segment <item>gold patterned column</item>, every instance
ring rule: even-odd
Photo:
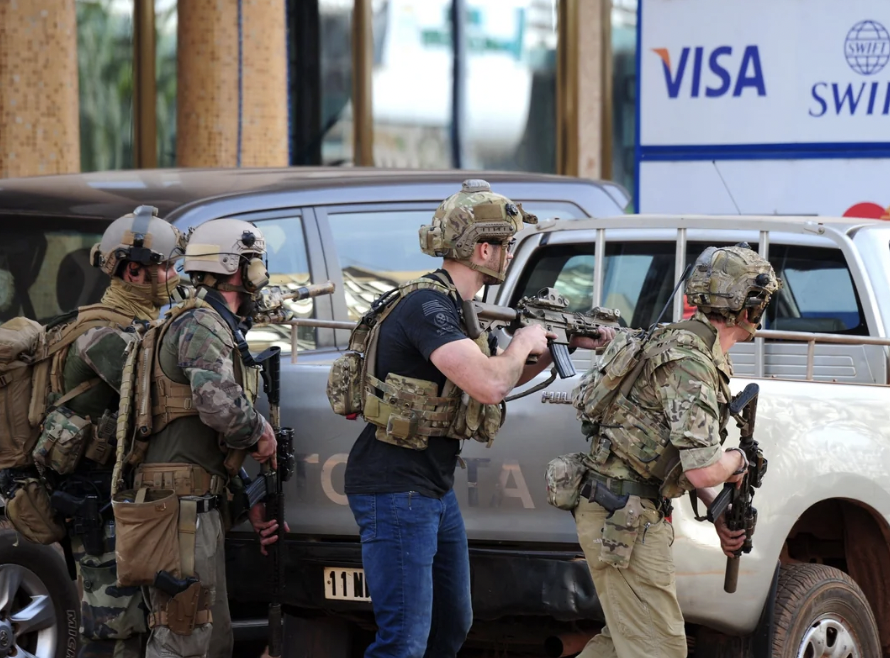
[[[286,166],[288,161],[286,26],[284,0],[180,0],[178,8],[177,159],[181,167]]]
[[[0,178],[76,172],[80,170],[79,112],[75,4],[70,0],[0,0]]]
[[[608,178],[611,174],[611,104],[612,100],[611,41],[611,0],[559,0],[559,10],[557,84],[557,170],[560,174],[590,178]]]

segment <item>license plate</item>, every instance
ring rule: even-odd
[[[371,602],[365,575],[363,569],[329,567],[324,569],[325,587],[325,598],[331,600],[339,600]]]

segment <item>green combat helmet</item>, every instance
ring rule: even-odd
[[[477,242],[489,242],[505,245],[522,227],[522,223],[537,224],[537,217],[524,211],[520,204],[515,204],[506,197],[492,192],[488,182],[478,179],[471,179],[463,182],[461,191],[447,198],[436,210],[431,224],[422,226],[419,231],[420,247],[424,254],[453,260],[503,282],[505,276],[507,249],[501,248],[501,261],[498,271],[475,264],[470,260]]]
[[[772,296],[784,286],[776,276],[772,266],[745,243],[729,247],[707,247],[696,261],[685,290],[689,303],[697,307],[706,314],[715,313],[725,317],[728,326],[738,325],[754,336],[762,315]],[[741,320],[739,316],[744,309],[748,309],[748,322]]]

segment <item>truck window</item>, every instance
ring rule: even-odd
[[[767,309],[767,328],[778,330],[866,335],[868,331],[861,305],[849,270],[842,252],[838,249],[779,245],[772,245],[770,249],[770,260],[778,276],[784,280],[784,287]]]
[[[299,216],[291,217],[263,219],[252,221],[264,234],[266,241],[269,274],[271,285],[290,286],[296,287],[311,283],[307,251],[302,220]],[[291,353],[291,330],[289,326],[259,325],[251,330],[246,337],[252,350],[262,350],[274,345],[281,347],[282,352]],[[298,351],[309,350],[316,348],[316,329],[309,327],[297,327]],[[300,318],[315,318],[315,305],[313,299],[294,302],[285,302],[286,306]]]
[[[21,314],[44,323],[56,316],[79,306],[98,302],[108,284],[108,278],[97,268],[90,266],[89,257],[91,246],[100,241],[104,225],[97,229],[95,221],[89,226],[76,227],[69,221],[65,230],[54,230],[54,226],[63,223],[57,220],[46,223],[39,219],[29,218],[27,224],[36,227],[27,229],[4,229],[3,239],[0,243],[0,323]]]
[[[650,326],[667,301],[673,288],[675,251],[674,243],[663,242],[634,243],[607,243],[604,270],[602,306],[620,309],[623,325],[637,328]],[[543,287],[555,287],[568,298],[571,311],[590,311],[593,301],[594,244],[579,244],[549,247],[539,250],[527,268],[514,296],[513,304],[522,296],[534,294]]]
[[[773,244],[770,249],[770,260],[778,276],[785,281],[785,286],[768,307],[764,328],[780,330],[863,335],[868,333],[860,301],[842,253],[837,249]],[[623,323],[635,328],[646,328],[654,322],[667,302],[675,285],[675,242],[629,242],[623,244],[607,242],[604,272],[602,305],[621,310]],[[520,281],[512,302],[516,302],[521,296],[533,294],[543,287],[554,286],[569,299],[571,311],[585,311],[591,308],[593,298],[594,244],[550,246],[537,251]],[[690,242],[687,247],[686,264],[692,263],[709,244]],[[683,317],[692,317],[694,308],[686,304]],[[670,321],[672,316],[669,308],[662,321]]]
[[[442,261],[421,253],[418,246],[418,230],[421,225],[430,223],[436,205],[432,205],[429,209],[418,210],[396,209],[385,210],[367,209],[344,212],[332,212],[327,215],[342,270],[345,296],[350,320],[356,321],[370,309],[370,304],[382,294],[396,286],[436,269]],[[571,219],[581,217],[582,213],[574,204],[549,201],[535,202],[523,202],[523,208],[536,215],[542,220],[552,218]]]

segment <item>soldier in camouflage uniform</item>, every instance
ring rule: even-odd
[[[650,658],[654,656],[681,658],[688,654],[683,617],[677,600],[672,553],[673,531],[665,516],[670,507],[669,500],[694,489],[706,504],[712,503],[718,484],[740,481],[747,469],[746,457],[737,447],[722,451],[730,397],[729,383],[732,372],[728,351],[735,342],[752,339],[768,301],[781,285],[769,263],[745,245],[706,249],[698,259],[686,287],[687,300],[698,308],[691,320],[658,329],[643,347],[636,378],[629,374],[604,412],[593,418],[589,414],[607,386],[616,386],[610,375],[628,371],[619,354],[629,343],[617,339],[607,349],[600,364],[585,376],[573,400],[592,440],[587,477],[574,515],[579,536],[606,619],[606,627],[582,650],[581,658]],[[744,532],[729,532],[722,517],[715,523],[723,551],[729,556],[742,545]]]
[[[268,283],[263,235],[254,225],[239,220],[221,219],[203,223],[190,236],[183,267],[197,288],[196,296],[172,310],[158,341],[152,375],[152,429],[144,461],[135,471],[134,488],[175,489],[180,501],[180,549],[182,556],[182,577],[193,576],[199,580],[202,592],[192,628],[181,627],[170,611],[171,595],[153,587],[147,587],[151,630],[146,653],[149,658],[177,656],[232,656],[233,642],[225,581],[224,542],[227,482],[240,466],[247,451],[259,462],[275,461],[276,440],[270,425],[253,406],[258,390],[258,370],[248,353],[240,322],[250,313],[252,296]],[[261,503],[250,512],[250,520],[261,536],[262,547],[277,540],[277,522],[264,520],[264,510]],[[192,521],[191,532],[181,534],[189,508]],[[191,548],[182,544],[190,536]]]
[[[76,495],[99,493],[100,507],[109,501],[114,429],[126,346],[133,340],[134,333],[125,326],[134,320],[141,322],[155,320],[179,281],[171,262],[181,251],[182,235],[167,222],[157,217],[157,209],[142,205],[132,214],[125,215],[112,223],[92,251],[92,262],[112,278],[100,304],[127,319],[125,323],[88,329],[69,348],[62,371],[65,394],[80,386],[89,387],[64,404],[79,416],[92,419],[95,425],[93,437],[73,473],[65,476],[59,488]],[[82,592],[81,613],[81,658],[139,658],[147,632],[146,613],[139,588],[116,586],[113,518],[109,508],[98,523],[104,524],[105,544],[102,554],[87,554],[83,539],[69,527],[72,553],[77,566],[79,588]]]

